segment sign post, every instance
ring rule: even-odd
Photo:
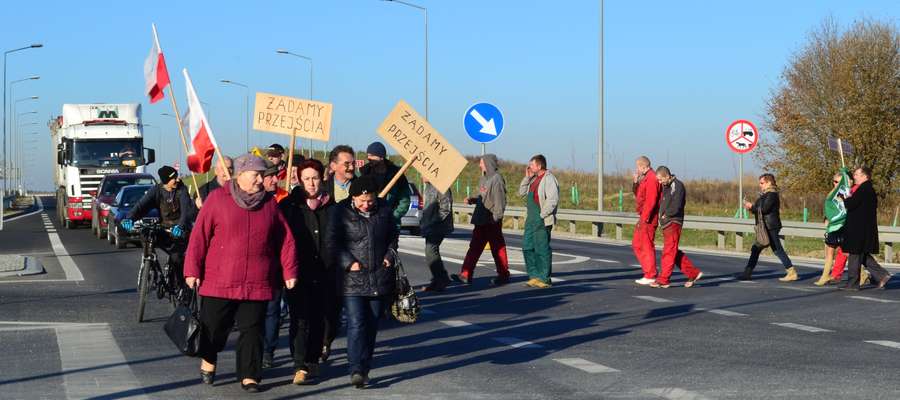
[[[743,190],[743,158],[744,154],[750,152],[757,146],[759,139],[758,131],[755,125],[751,122],[747,120],[738,120],[731,123],[726,130],[726,142],[729,148],[734,152],[739,154],[739,174],[738,178],[739,194],[739,206],[735,218],[747,218],[747,214],[743,205],[744,201]]]
[[[256,92],[253,129],[290,136],[287,177],[284,188],[289,191],[293,164],[293,155],[297,136],[298,137],[327,142],[330,137],[331,120],[333,108],[333,104],[260,92]]]
[[[406,160],[403,166],[383,190],[379,197],[384,197],[400,177],[408,168],[413,167],[431,182],[439,192],[444,193],[448,190],[467,163],[465,157],[454,148],[451,144],[405,101],[400,100],[377,129],[378,134],[396,151]]]
[[[477,142],[481,143],[481,154],[484,155],[486,151],[486,144],[498,139],[504,128],[504,118],[499,108],[492,104],[488,103],[477,103],[468,108],[464,116],[464,127],[468,135]]]

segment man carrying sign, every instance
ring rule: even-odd
[[[367,158],[369,162],[360,169],[360,176],[373,176],[378,186],[378,192],[382,191],[390,180],[400,171],[400,167],[396,166],[393,162],[386,158],[386,148],[381,142],[375,141],[367,147]],[[385,198],[392,211],[395,222],[399,229],[402,217],[406,214],[410,207],[410,193],[408,179],[402,174],[399,179],[389,191]]]
[[[498,286],[509,282],[508,258],[505,241],[502,231],[503,216],[506,208],[506,182],[498,171],[498,161],[495,154],[485,154],[480,161],[480,167],[482,174],[479,180],[479,195],[465,200],[466,204],[475,204],[472,219],[474,227],[469,247],[460,274],[454,274],[450,277],[455,281],[470,285],[473,278],[475,266],[485,247],[489,243],[496,267],[497,277],[491,280],[493,285]]]

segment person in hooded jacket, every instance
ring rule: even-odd
[[[336,297],[334,285],[334,279],[330,277],[334,272],[330,263],[325,239],[330,228],[329,221],[331,211],[334,205],[322,184],[324,166],[318,160],[310,159],[301,162],[298,167],[300,183],[279,206],[287,221],[295,238],[298,260],[303,267],[299,275],[299,283],[294,289],[285,291],[290,310],[290,318],[289,341],[293,358],[295,373],[293,383],[299,385],[313,383],[318,374],[319,361],[322,354],[325,326],[325,311],[333,307],[332,303]]]
[[[774,175],[767,173],[759,176],[760,197],[753,203],[745,202],[744,207],[754,214],[757,222],[762,222],[765,226],[773,253],[778,257],[785,269],[786,275],[778,280],[784,282],[796,281],[798,277],[797,272],[781,243],[779,235],[782,225],[780,218],[780,194]],[[751,254],[744,271],[737,279],[743,280],[751,280],[753,270],[757,264],[760,253],[766,247],[755,243],[751,248]]]
[[[492,279],[492,284],[496,286],[508,283],[510,277],[506,245],[502,230],[503,218],[507,202],[506,195],[506,184],[504,179],[498,171],[498,160],[495,154],[484,154],[479,163],[482,174],[479,180],[479,195],[465,200],[466,204],[475,205],[471,221],[474,227],[469,247],[460,273],[451,275],[452,280],[466,284],[470,284],[474,276],[474,270],[477,262],[484,250],[485,245],[489,243],[498,276]]]
[[[378,187],[373,176],[362,176],[353,181],[349,189],[350,198],[339,203],[332,212],[326,234],[327,251],[331,258],[344,303],[344,308],[347,318],[347,353],[351,384],[358,388],[363,388],[369,380],[379,321],[396,293],[396,262],[399,231],[393,220],[392,212],[386,201],[377,197]]]
[[[379,192],[383,190],[396,174],[400,171],[400,167],[396,166],[392,161],[387,158],[385,146],[381,142],[375,141],[367,147],[367,153],[368,163],[360,169],[360,176],[372,176],[377,188]],[[409,183],[405,175],[401,175],[397,182],[391,188],[385,197],[385,200],[391,209],[394,220],[399,229],[402,218],[409,210],[411,205]]]

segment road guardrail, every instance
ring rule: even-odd
[[[557,213],[557,225],[568,222],[569,233],[576,233],[576,222],[588,222],[592,224],[592,235],[597,236],[602,230],[602,224],[615,224],[615,240],[623,240],[623,229],[625,225],[634,225],[638,222],[636,213],[581,210],[559,209]],[[745,235],[754,233],[754,221],[749,219],[740,219],[725,217],[691,216],[685,216],[683,228],[689,229],[713,231],[717,232],[717,247],[725,250],[726,234],[735,233],[735,249],[739,252],[744,251],[743,244]],[[823,238],[825,227],[824,223],[808,223],[793,221],[782,221],[781,237],[788,236],[818,238]],[[879,240],[884,243],[884,254],[886,260],[893,260],[893,244],[900,241],[900,227],[879,226]],[[514,229],[521,229],[527,210],[523,207],[507,207],[504,217],[512,219]],[[470,221],[474,206],[454,203],[455,222],[466,222]],[[464,215],[467,219],[463,221]]]

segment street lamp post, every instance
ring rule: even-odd
[[[429,118],[428,83],[428,22],[427,9],[424,7],[399,0],[381,0],[384,1],[396,3],[408,6],[423,11],[424,15],[424,71],[425,69],[424,77],[425,99],[425,112],[426,120],[430,119]]]
[[[277,49],[276,52],[278,54],[282,54],[294,56],[300,58],[309,62],[309,99],[312,100],[313,98],[313,62],[312,58],[302,55],[283,49]],[[312,139],[308,139],[308,147],[309,156],[311,159],[313,155],[312,148]]]
[[[600,0],[599,46],[599,81],[598,85],[599,101],[598,141],[598,211],[603,211],[604,175],[604,119],[605,114],[604,105],[604,1]]]
[[[28,196],[26,180],[26,176],[23,175],[20,179],[21,179],[22,193],[23,196]],[[35,143],[35,152],[37,152],[37,146],[38,138],[34,138],[34,141],[25,141],[25,143]],[[30,164],[24,161],[24,157],[21,158],[22,166],[25,170]],[[25,137],[31,137],[29,135],[38,135],[38,132],[29,132]]]
[[[40,79],[40,76],[35,75],[20,79],[14,80],[9,83],[9,89],[10,93],[9,98],[16,99],[15,94],[15,85],[23,82]],[[32,96],[30,97],[14,100],[10,106],[11,110],[12,108],[10,122],[10,131],[15,125],[15,121],[16,117],[15,110],[17,103],[24,100],[36,100],[38,96]],[[12,132],[13,136],[11,139],[12,143],[17,143],[16,141],[15,132]],[[16,145],[13,145],[13,157],[16,158]],[[11,168],[9,164],[6,168]],[[6,157],[4,153],[4,159]]]
[[[24,195],[22,179],[22,167],[24,155],[24,152],[22,148],[23,138],[21,131],[21,126],[18,126],[13,138],[15,142],[14,151],[15,172],[14,181],[14,186],[18,188],[19,195]],[[32,114],[37,114],[37,111],[27,111],[29,112],[17,113],[14,114],[16,122],[20,116]],[[15,103],[14,105],[14,111],[15,109]]]
[[[44,45],[37,43],[28,46],[4,51],[3,64],[3,116],[2,120],[3,130],[3,167],[4,177],[3,189],[0,193],[0,230],[3,230],[3,205],[6,193],[7,181],[6,177],[7,173],[7,155],[6,151],[7,135],[7,125],[6,121],[7,111],[7,97],[6,93],[7,87],[7,80],[6,76],[7,68],[7,56],[12,53],[33,48],[39,48]]]
[[[233,85],[243,87],[245,90],[244,106],[245,112],[245,146],[249,152],[249,144],[250,139],[249,136],[249,127],[250,123],[249,108],[249,87],[244,84],[230,80],[224,79],[219,80],[221,83]]]
[[[14,184],[20,185],[18,178],[21,174],[21,166],[17,161],[14,176]],[[17,135],[20,130],[22,126],[37,125],[39,124],[36,122],[28,122],[26,123],[18,124],[13,135]],[[16,153],[19,153],[20,149],[18,147],[22,144],[18,144]],[[18,187],[19,194],[21,194],[21,187]],[[14,157],[18,156],[14,153]],[[16,189],[15,187],[12,189]]]

